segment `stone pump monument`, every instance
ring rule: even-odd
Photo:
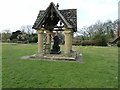
[[[36,20],[32,28],[36,30],[37,30],[38,34],[38,54],[37,52],[36,57],[38,57],[44,59],[55,59],[59,60],[57,59],[68,60],[66,59],[71,60],[75,60],[76,58],[76,52],[72,50],[72,40],[74,32],[77,32],[77,14],[76,16],[77,10],[75,9],[69,9],[59,10],[59,5],[57,4],[56,6],[52,1],[46,10],[40,10]],[[65,40],[64,48],[64,52],[61,53],[59,43],[59,37],[58,35],[54,36],[53,41],[54,39],[54,43],[51,50],[51,45],[52,35],[54,31],[58,32],[59,31],[63,31],[64,33],[65,38],[64,42]],[[46,44],[44,44],[44,40],[45,36],[44,34],[46,34]]]

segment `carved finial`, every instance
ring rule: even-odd
[[[59,7],[59,3],[58,2],[56,6],[58,10]]]

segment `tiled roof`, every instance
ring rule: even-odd
[[[43,27],[44,28],[48,29],[48,30],[56,26],[59,21],[63,21],[61,22],[63,23],[65,28],[69,28],[73,29],[74,32],[78,31],[77,30],[77,17],[76,12],[77,14],[76,10],[77,11],[76,9],[70,9],[62,10],[58,10],[56,6],[55,7],[54,3],[50,3],[49,7],[45,10],[40,10],[40,11],[35,22],[33,26],[34,29],[39,29]]]

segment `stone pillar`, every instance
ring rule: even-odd
[[[47,40],[46,45],[47,43],[46,50],[46,54],[50,54],[51,46],[51,36],[52,32],[50,31],[45,32],[47,33]]]
[[[70,40],[71,38],[70,42],[71,40],[70,44],[71,42],[70,46],[71,44],[70,49],[71,53],[72,51],[72,47],[73,35],[72,29],[71,28],[71,33]]]
[[[72,50],[72,29],[65,29],[64,33],[65,35],[65,42],[64,51],[65,55],[70,55],[70,54]]]
[[[38,56],[43,56],[43,37],[44,31],[42,27],[40,30],[37,30],[38,34]]]

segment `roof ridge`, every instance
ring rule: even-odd
[[[51,31],[53,27],[54,29],[55,24],[56,26],[60,19],[64,25],[65,28],[69,28],[73,29],[77,27],[71,26],[75,24],[72,24],[76,22],[72,21],[74,22],[70,21],[69,21],[68,17],[70,17],[66,15],[68,14],[65,12],[67,14],[62,13],[65,11],[61,12],[61,10],[58,10],[57,6],[55,6],[55,5],[52,1],[50,4],[46,9],[47,10],[40,10],[37,18],[32,28],[36,29],[40,29],[41,27],[45,27],[46,29],[50,29],[51,27]],[[75,9],[63,9],[66,10],[77,10]],[[73,17],[70,16],[71,20]],[[71,15],[73,15],[72,12]],[[50,23],[51,22],[53,23]],[[43,25],[45,26],[42,26]]]

